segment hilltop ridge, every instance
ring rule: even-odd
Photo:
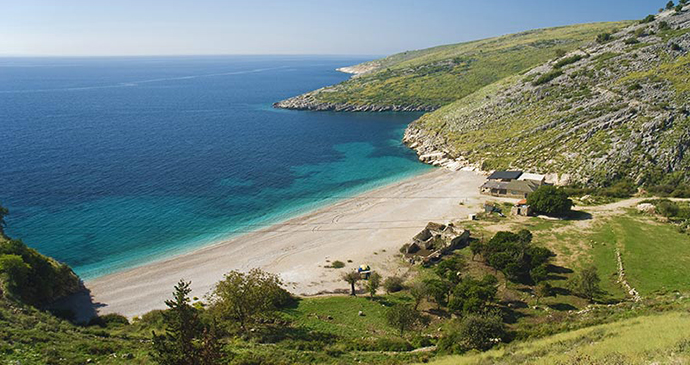
[[[405,52],[337,70],[354,74],[352,78],[336,85],[326,87],[275,103],[274,106],[279,108],[307,110],[358,111],[432,111],[470,94],[482,87],[508,76],[522,72],[552,58],[557,54],[575,49],[591,41],[598,33],[605,32],[624,26],[627,22],[584,24],[533,30],[481,40]]]

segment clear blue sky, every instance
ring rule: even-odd
[[[473,0],[352,0],[346,1],[324,0],[253,0],[249,1],[223,0],[0,0],[0,55],[146,55],[227,54],[341,54],[380,55],[444,44],[461,42],[530,29],[587,22],[639,19],[650,13],[654,13],[667,1],[633,0]]]

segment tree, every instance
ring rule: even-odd
[[[13,254],[0,255],[0,273],[4,278],[7,291],[14,294],[18,294],[23,286],[25,286],[31,267],[24,262],[21,256]]]
[[[541,282],[535,287],[534,292],[536,299],[536,305],[539,305],[539,301],[541,298],[551,296],[552,290],[552,289],[551,285],[547,282]]]
[[[352,272],[344,273],[342,275],[342,279],[348,283],[351,287],[351,296],[356,296],[355,285],[360,279],[360,275],[359,273],[355,271],[350,271]]]
[[[386,278],[383,283],[383,286],[387,294],[398,292],[404,289],[404,287],[403,282],[404,282],[403,278],[402,278],[398,276],[393,276]]]
[[[596,267],[590,266],[580,271],[580,273],[573,278],[570,283],[570,287],[575,294],[587,299],[591,302],[593,301],[595,297],[602,293],[599,284],[601,280],[598,275]]]
[[[675,6],[674,2],[672,1],[668,1],[668,2],[665,7],[666,10],[669,10],[674,8]]]
[[[467,268],[467,264],[464,257],[458,255],[454,255],[445,259],[444,259],[436,266],[434,271],[437,275],[443,279],[455,284],[459,283],[461,279],[461,273]]]
[[[498,343],[503,341],[506,336],[506,332],[505,327],[500,316],[493,314],[488,314],[480,315],[472,314],[465,317],[460,321],[455,321],[447,335],[441,338],[438,345],[441,350],[454,353],[462,353],[474,349],[484,351],[489,349]]]
[[[474,260],[476,256],[481,254],[483,250],[483,245],[480,241],[475,239],[470,242],[470,249],[472,253],[472,260]]]
[[[527,196],[527,204],[531,206],[536,212],[551,216],[562,216],[568,214],[573,204],[564,190],[550,185],[545,185],[540,187],[535,191]]]
[[[454,312],[459,314],[478,313],[483,312],[489,304],[495,300],[497,289],[497,279],[491,275],[487,275],[480,280],[468,277],[462,280],[458,285],[453,288],[451,298],[448,303],[448,308]]]
[[[418,307],[422,300],[428,296],[428,290],[424,282],[417,281],[411,284],[409,290],[410,294],[413,298],[415,303],[414,307],[415,312],[418,308]]]
[[[4,228],[7,226],[6,221],[5,219],[8,214],[9,216],[9,210],[1,205],[0,206],[0,237],[6,237],[4,232]]]
[[[426,288],[428,294],[434,301],[437,305],[437,309],[441,310],[441,307],[446,306],[448,301],[447,299],[450,293],[449,292],[451,287],[448,282],[442,280],[436,279],[427,279],[423,281]]]
[[[174,289],[172,300],[166,300],[165,304],[169,309],[162,312],[163,320],[166,327],[166,333],[158,336],[154,330],[152,343],[153,351],[152,356],[157,363],[164,365],[209,365],[217,363],[221,356],[217,339],[212,329],[203,325],[199,318],[199,311],[190,304],[189,292],[191,292],[190,283],[180,280]]]
[[[374,272],[370,274],[370,275],[367,282],[367,289],[369,292],[371,299],[375,296],[378,289],[380,287],[381,277],[377,272]]]
[[[210,309],[216,319],[233,321],[239,325],[242,331],[247,332],[247,325],[256,322],[257,318],[273,316],[279,308],[284,306],[292,300],[291,295],[282,286],[282,282],[277,275],[269,273],[259,269],[252,269],[247,274],[236,271],[232,271],[225,275],[224,279],[216,284],[210,296]]]
[[[386,313],[386,319],[389,325],[399,330],[400,337],[404,336],[404,332],[412,329],[422,320],[420,314],[408,304],[399,304],[390,308]]]

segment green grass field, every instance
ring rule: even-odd
[[[690,266],[690,235],[678,232],[674,225],[657,222],[654,218],[632,214],[618,216],[611,219],[604,225],[597,228],[595,236],[600,237],[608,236],[606,241],[607,245],[605,249],[598,248],[594,250],[594,256],[601,270],[607,273],[611,271],[611,266],[603,263],[611,255],[615,243],[620,245],[623,262],[628,281],[643,295],[648,295],[673,291],[684,291],[690,289],[690,276],[687,271]]]
[[[680,364],[690,362],[690,333],[687,329],[690,324],[690,314],[684,311],[635,318],[564,333],[536,340],[517,343],[483,353],[442,358],[432,363],[437,365],[502,364],[647,364],[653,363]]]

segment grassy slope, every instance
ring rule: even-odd
[[[686,330],[690,323],[690,315],[686,311],[665,313],[660,315],[640,317],[559,334],[542,339],[512,344],[500,349],[492,350],[482,354],[447,357],[432,363],[437,365],[484,364],[646,364],[658,361],[665,363],[685,363],[690,360],[690,336]]]
[[[328,92],[316,93],[316,100],[329,103],[382,106],[389,105],[406,105],[440,107],[466,96],[482,87],[508,76],[519,73],[555,57],[555,49],[570,51],[592,41],[596,34],[624,26],[626,22],[585,24],[535,30],[493,38],[470,42],[436,47],[418,51],[405,52],[372,62],[379,67],[375,70],[332,87],[325,88]]]

